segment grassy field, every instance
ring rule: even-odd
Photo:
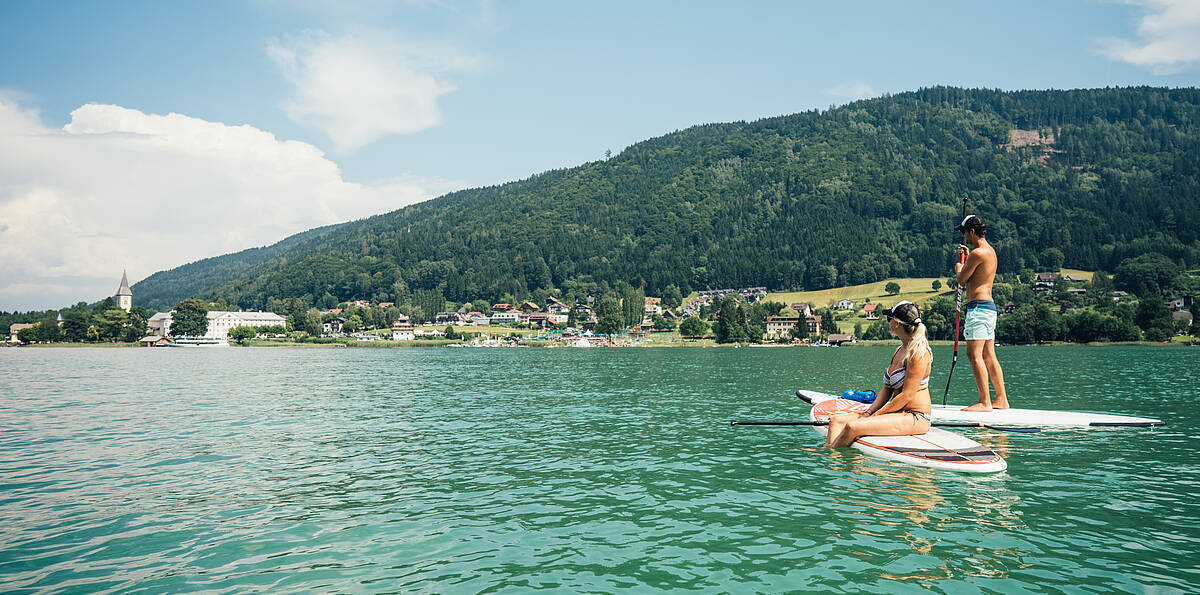
[[[857,301],[860,308],[866,299],[889,306],[903,300],[911,301],[919,305],[939,295],[952,292],[946,285],[949,274],[944,277],[890,279],[873,283],[814,291],[782,293],[768,293],[766,299],[789,304],[796,302],[809,302],[813,308],[831,307],[844,298]],[[1070,269],[1062,269],[1061,274],[1075,276],[1090,282],[1094,276],[1093,272]],[[884,288],[888,283],[893,281],[899,284],[901,288],[900,294],[893,296],[887,294]],[[936,280],[942,283],[941,291],[933,291],[932,284]]]
[[[799,302],[808,302],[814,309],[834,306],[839,301],[843,299],[855,300],[861,308],[867,299],[875,303],[882,303],[889,306],[903,300],[909,300],[919,305],[943,293],[947,293],[946,278],[932,278],[921,278],[891,279],[873,283],[814,291],[782,293],[768,293],[765,299],[788,304]],[[888,295],[884,288],[889,282],[896,282],[901,288],[899,295]],[[934,280],[942,282],[942,289],[936,293],[931,287]]]
[[[1080,278],[1086,281],[1091,281],[1094,276],[1094,272],[1085,271],[1073,269],[1064,269],[1059,272],[1063,275],[1072,275]]]
[[[946,286],[948,277],[941,277],[891,279],[873,283],[815,291],[767,293],[766,299],[787,304],[798,302],[808,302],[814,309],[834,306],[841,299],[854,299],[857,303],[855,313],[836,311],[838,328],[841,332],[850,333],[856,323],[862,323],[864,327],[872,322],[862,316],[861,309],[867,300],[888,307],[904,300],[910,301],[923,307],[926,302],[940,295],[954,296],[954,292]],[[1093,272],[1071,269],[1062,269],[1061,274],[1075,276],[1090,282],[1094,276]],[[895,282],[902,288],[898,295],[889,295],[884,289],[889,282]],[[934,280],[942,282],[941,290],[935,292],[931,287]]]

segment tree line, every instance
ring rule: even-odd
[[[940,275],[950,266],[957,237],[952,231],[962,197],[987,221],[1004,273],[1017,274],[1061,266],[1112,271],[1127,258],[1154,252],[1185,268],[1200,265],[1200,201],[1200,93],[1195,89],[1140,88],[1013,92],[939,87],[856,102],[837,108],[748,122],[702,125],[638,143],[607,160],[538,174],[522,181],[462,191],[368,219],[306,232],[271,247],[211,259],[155,275],[133,287],[139,302],[161,308],[193,295],[250,309],[265,308],[270,300],[296,299],[321,310],[354,299],[411,304],[430,316],[439,302],[520,301],[553,291],[566,295],[600,295],[632,285],[651,295],[726,287],[761,286],[780,291],[821,289],[903,277]],[[1035,131],[1044,143],[1019,146],[1008,135],[1018,129]]]

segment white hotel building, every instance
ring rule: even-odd
[[[286,327],[286,318],[271,312],[253,312],[209,311],[207,315],[208,327],[205,337],[227,339],[229,330],[237,326],[257,327],[278,325]],[[147,322],[149,332],[153,335],[168,336],[172,319],[171,312],[154,314]]]

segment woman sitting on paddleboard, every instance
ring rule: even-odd
[[[901,301],[892,308],[883,310],[891,331],[903,343],[893,355],[886,370],[884,386],[866,413],[838,415],[830,418],[827,445],[832,448],[848,446],[861,436],[872,435],[913,435],[926,433],[930,426],[931,402],[928,385],[933,359],[920,313],[916,305],[907,301]]]

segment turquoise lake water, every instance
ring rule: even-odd
[[[0,349],[0,592],[521,592],[539,588],[563,592],[779,592],[786,591],[922,593],[1195,592],[1200,589],[1200,468],[1193,457],[1200,424],[1200,349],[1137,347],[1008,347],[999,351],[1014,406],[1115,412],[1163,418],[1163,428],[1056,431],[1027,435],[981,429],[963,431],[1008,458],[1008,472],[989,476],[959,475],[871,459],[851,449],[829,453],[809,428],[729,427],[729,419],[807,419],[807,407],[793,396],[795,389],[877,388],[891,348],[397,349]],[[975,399],[969,364],[960,357],[950,399],[965,404]],[[935,348],[934,399],[945,387],[950,348]]]

